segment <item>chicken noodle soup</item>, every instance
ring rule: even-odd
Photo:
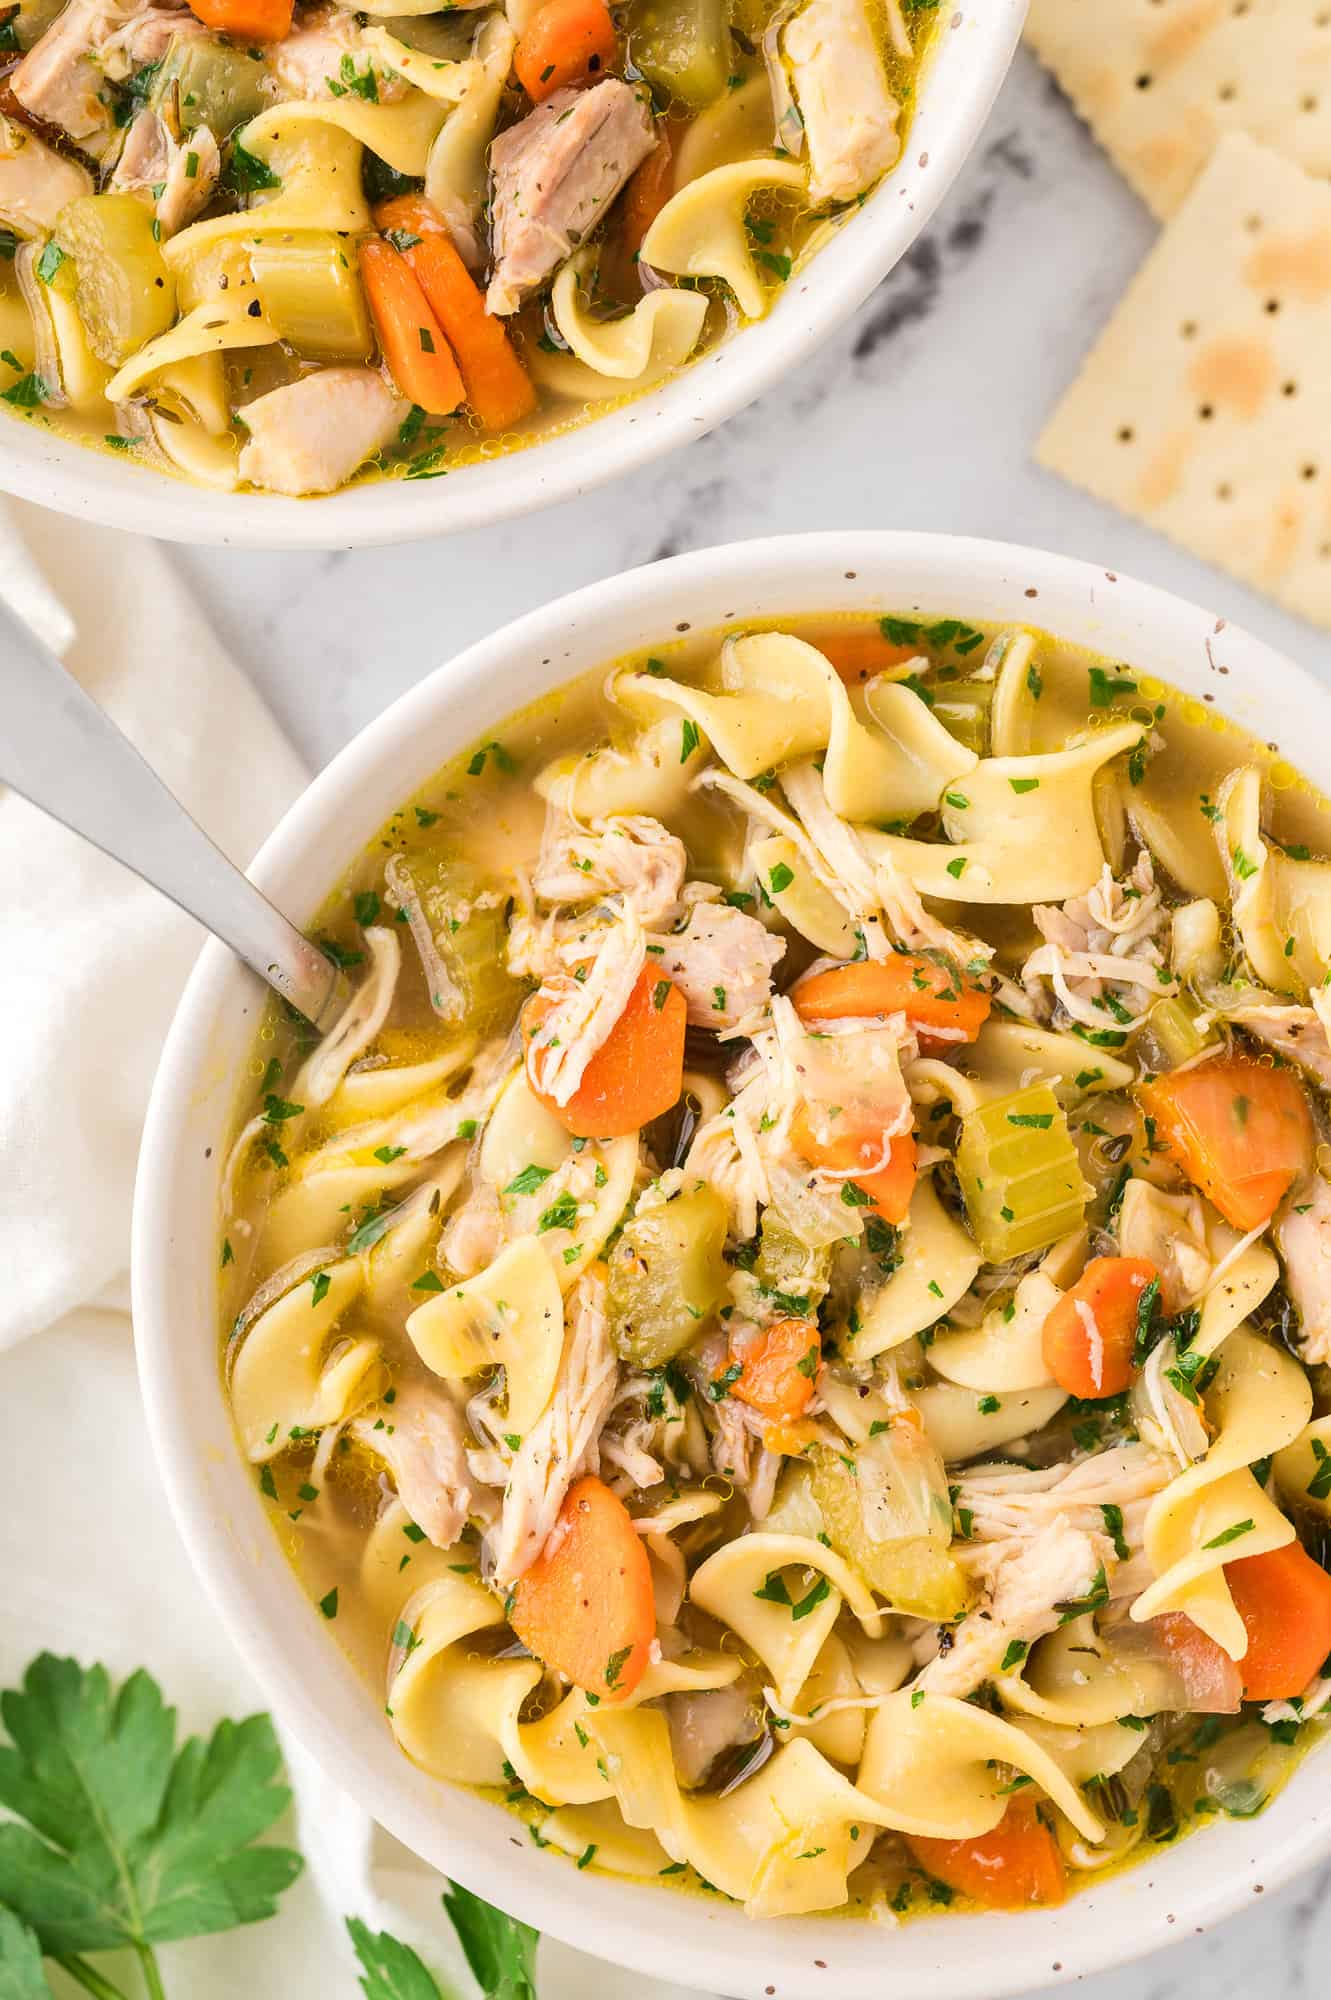
[[[294,496],[328,492],[369,471],[420,479],[531,441],[657,383],[740,323],[763,315],[777,290],[896,162],[937,11],[933,0],[630,0],[612,10],[606,0],[370,0],[360,8],[276,0],[17,0],[2,30],[13,51],[0,126],[0,398],[29,418],[226,491],[242,485]]]
[[[708,1886],[756,1914],[1045,1903],[1211,1816],[1255,1814],[1321,1724],[1331,1649],[1331,1196],[1325,1163],[1331,877],[1324,803],[1275,752],[1169,688],[1034,631],[884,617],[689,637],[582,679],[488,734],[391,820],[325,910],[319,937],[354,989],[344,1017],[320,1044],[275,1011],[256,1050],[247,1113],[227,1169],[225,1367],[239,1438],[308,1594],[363,1673],[405,1755],[439,1778],[497,1790],[547,1844],[591,1867]]]

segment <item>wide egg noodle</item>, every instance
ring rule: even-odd
[[[562,266],[551,289],[551,311],[558,331],[576,361],[596,379],[591,395],[604,395],[607,379],[623,394],[649,385],[686,361],[701,338],[708,300],[700,293],[665,287],[648,293],[638,301],[631,312],[608,319],[596,318],[586,307],[594,280],[596,253],[586,245]]]
[[[245,1451],[252,1462],[262,1463],[285,1451],[293,1432],[299,1434],[341,1422],[380,1394],[385,1377],[379,1341],[363,1336],[357,1338],[345,1333],[341,1322],[361,1300],[365,1275],[358,1259],[345,1259],[299,1281],[263,1311],[239,1340],[229,1382],[232,1407]]]
[[[693,783],[707,758],[706,743],[683,744],[679,723],[672,714],[636,731],[627,746],[604,745],[587,754],[562,755],[544,766],[534,779],[534,791],[548,802],[560,805],[574,818],[586,823],[623,814],[643,814],[667,821],[683,808]]]
[[[432,1582],[414,1596],[400,1617],[411,1637],[388,1691],[387,1711],[397,1742],[412,1760],[434,1776],[462,1784],[498,1786],[507,1780],[501,1735],[542,1678],[543,1668],[531,1658],[500,1660],[470,1650],[466,1641],[505,1623],[501,1601],[468,1577],[450,1575]]]
[[[419,1062],[400,1064],[386,1063],[348,1072],[325,1107],[325,1120],[332,1130],[393,1114],[423,1098],[427,1093],[440,1091],[470,1060],[475,1051],[474,1039],[468,1038],[455,1044],[443,1056]]]
[[[1331,1414],[1312,1418],[1290,1444],[1275,1454],[1273,1468],[1277,1488],[1285,1502],[1293,1508],[1313,1514],[1321,1521],[1331,1520],[1331,1473],[1326,1470],[1331,1458]]]
[[[948,1312],[971,1286],[982,1264],[979,1251],[966,1228],[944,1207],[934,1187],[932,1174],[922,1173],[916,1183],[907,1224],[900,1235],[901,1264],[860,1307],[861,1327],[846,1341],[849,1356],[855,1363],[867,1362],[912,1338]]]
[[[1019,1666],[998,1678],[997,1690],[1005,1708],[1061,1728],[1093,1731],[1129,1715],[1145,1718],[1175,1710],[1181,1698],[1180,1678],[1163,1653],[1148,1651],[1144,1645],[1132,1643],[1135,1629],[1129,1626],[1106,1633],[1098,1632],[1093,1614],[1070,1619],[1037,1643]]]
[[[239,141],[277,175],[281,185],[258,196],[250,208],[206,218],[191,225],[161,244],[163,258],[178,280],[183,296],[190,297],[194,271],[209,257],[230,244],[243,250],[245,238],[260,232],[313,229],[356,235],[372,227],[361,178],[362,141],[337,123],[305,118],[283,128],[284,113],[300,108],[297,102],[269,108],[243,128]],[[310,104],[306,109],[322,113],[323,104]],[[328,100],[331,107],[346,100]]]
[[[670,1868],[670,1857],[649,1830],[628,1828],[613,1798],[588,1805],[563,1807],[547,1816],[539,1829],[542,1840],[577,1861],[593,1849],[597,1868],[614,1874],[637,1878],[657,1878]]]
[[[1198,813],[1196,831],[1179,824],[1178,819],[1132,789],[1126,807],[1128,823],[1142,845],[1150,852],[1158,874],[1162,874],[1190,897],[1223,901],[1227,893],[1226,875],[1208,826]]]
[[[1089,1094],[1127,1089],[1135,1079],[1135,1070],[1105,1050],[1089,1048],[1085,1040],[1073,1034],[990,1017],[980,1029],[974,1043],[958,1049],[956,1059],[964,1074],[983,1092],[983,1100],[1009,1094],[1036,1080],[1047,1080],[1064,1102]]]
[[[508,1420],[514,1433],[523,1437],[544,1412],[557,1378],[564,1339],[563,1302],[552,1264],[538,1237],[528,1235],[509,1243],[481,1272],[418,1305],[405,1324],[407,1333],[425,1365],[447,1380],[464,1380],[495,1366],[504,1366],[508,1390]]]
[[[1222,817],[1215,827],[1231,888],[1233,919],[1247,958],[1259,980],[1277,992],[1288,991],[1293,981],[1301,993],[1322,983],[1331,957],[1331,862],[1294,858],[1266,841],[1261,831],[1261,775],[1253,766],[1232,772],[1221,785],[1217,801]]]
[[[590,1737],[591,1722],[601,1708],[575,1687],[548,1714],[531,1723],[520,1723],[515,1712],[505,1712],[500,1723],[500,1746],[523,1786],[536,1797],[553,1806],[595,1803],[613,1797],[613,1787],[600,1765],[599,1754]],[[675,1693],[699,1693],[730,1686],[742,1672],[742,1662],[732,1655],[701,1651],[676,1659],[651,1662],[635,1690],[615,1707],[630,1710]]]
[[[947,1465],[960,1464],[1041,1430],[1063,1406],[1068,1396],[1061,1388],[1047,1387],[978,1396],[973,1390],[948,1382],[930,1384],[913,1396],[927,1434]]]
[[[502,1202],[510,1235],[534,1234],[549,1257],[561,1290],[567,1293],[597,1256],[630,1203],[638,1162],[637,1134],[575,1146],[573,1138],[535,1095],[523,1070],[517,1070],[499,1098],[486,1128],[477,1165],[479,1178],[494,1187]],[[542,1218],[569,1182],[576,1183],[579,1214],[571,1228],[543,1226]],[[526,1194],[510,1192],[515,1181],[532,1165],[544,1171],[545,1178]]]
[[[715,168],[680,188],[655,218],[642,242],[641,262],[673,275],[720,279],[728,285],[744,318],[761,318],[766,308],[766,294],[751,251],[746,226],[747,209],[755,194],[772,187],[792,195],[805,192],[807,171],[792,161],[767,157],[734,162]]]
[[[419,1536],[406,1505],[395,1496],[386,1503],[365,1537],[358,1570],[358,1588],[366,1607],[385,1632],[392,1632],[409,1600],[430,1583],[443,1579],[475,1561],[475,1549],[462,1542],[445,1551]]]
[[[993,1831],[1005,1813],[1010,1789],[1009,1771],[1030,1777],[1087,1840],[1099,1841],[1105,1829],[1052,1755],[1019,1725],[964,1700],[928,1693],[918,1702],[904,1689],[880,1705],[870,1724],[858,1778],[859,1788],[879,1801],[890,1825],[906,1833],[946,1839],[971,1839]]]
[[[1034,756],[984,759],[972,770],[954,805],[945,794],[942,815],[946,842],[924,842],[865,828],[862,838],[872,858],[891,860],[923,896],[982,905],[1053,903],[1088,892],[1099,879],[1105,861],[1092,798],[1094,776],[1108,762],[1141,741],[1143,726],[1129,723],[1102,729],[1071,749]]]
[[[881,1615],[865,1582],[843,1559],[821,1543],[807,1537],[758,1531],[727,1543],[710,1555],[694,1574],[689,1591],[691,1601],[726,1625],[761,1659],[771,1674],[779,1701],[791,1706],[796,1700],[837,1620],[843,1599],[866,1632],[875,1637],[881,1633]],[[819,1577],[829,1585],[819,1601],[797,1619],[793,1609],[819,1587]],[[778,1576],[782,1581],[786,1602],[761,1595]]]
[[[501,11],[484,16],[474,42],[472,60],[477,66],[463,99],[437,129],[423,166],[426,198],[442,213],[469,262],[478,267],[484,257],[476,233],[488,191],[488,154],[518,38]]]
[[[1054,1381],[1043,1353],[1043,1323],[1064,1292],[1043,1271],[1037,1270],[1021,1278],[1009,1304],[989,1309],[978,1328],[942,1333],[929,1347],[929,1362],[942,1379],[978,1393],[1002,1393],[1052,1387]]]
[[[1223,1573],[1226,1561],[1272,1551],[1294,1540],[1295,1528],[1254,1479],[1249,1466],[1291,1444],[1306,1423],[1312,1408],[1312,1388],[1297,1361],[1240,1326],[1223,1343],[1217,1376],[1204,1400],[1216,1432],[1206,1456],[1179,1474],[1154,1500],[1145,1521],[1144,1546],[1156,1579],[1133,1603],[1131,1617],[1139,1623],[1171,1610],[1183,1611],[1235,1660],[1243,1659],[1248,1637]]]
[[[828,956],[845,960],[853,959],[859,946],[856,932],[842,906],[818,880],[797,843],[783,835],[771,835],[753,842],[748,854],[763,891],[784,922]]]

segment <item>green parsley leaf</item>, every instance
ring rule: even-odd
[[[830,1584],[826,1575],[820,1575],[813,1587],[805,1597],[791,1607],[792,1621],[799,1621],[811,1614],[816,1607],[827,1599],[830,1593]]]
[[[1106,1532],[1112,1540],[1117,1560],[1125,1562],[1130,1558],[1130,1549],[1123,1532],[1124,1524],[1121,1506],[1111,1503],[1101,1503],[1101,1511]]]
[[[1029,1650],[1029,1643],[1021,1640],[1011,1640],[1006,1648],[1000,1666],[1000,1672],[1007,1672],[1025,1660]]]
[[[1039,778],[1009,778],[1010,789],[1017,795],[1026,794],[1040,787],[1040,782]]]
[[[682,725],[680,763],[685,764],[700,744],[700,735],[696,724],[690,719],[686,718]]]
[[[0,1906],[0,2000],[51,2000],[51,1991],[41,1966],[42,1953],[36,1934],[13,1913]]]
[[[406,1146],[394,1146],[384,1145],[375,1149],[374,1154],[375,1159],[386,1165],[392,1163],[404,1154],[406,1150]]]
[[[270,1917],[303,1864],[291,1850],[252,1843],[284,1812],[290,1796],[280,1780],[280,1754],[268,1716],[221,1722],[207,1742],[194,1737],[177,1750],[175,1717],[152,1678],[141,1669],[114,1692],[107,1671],[43,1653],[27,1668],[22,1689],[6,1692],[2,1709],[13,1747],[0,1751],[0,1803],[17,1817],[0,1827],[0,1901],[35,1932],[42,1952],[52,1957],[131,1947],[153,1968],[152,1945],[212,1933]]]
[[[786,863],[779,862],[771,868],[769,875],[769,889],[772,894],[778,894],[789,887],[794,880],[794,872]]]
[[[349,1918],[346,1924],[362,1971],[360,1990],[367,2000],[444,2000],[440,1987],[415,1952],[388,1933],[373,1933],[359,1919]]]
[[[1254,1529],[1256,1523],[1251,1517],[1225,1529],[1201,1545],[1207,1551],[1225,1546],[1235,1541]]]
[[[539,1933],[495,1908],[454,1883],[442,1898],[471,1971],[481,1989],[483,2000],[536,2000],[534,1962]],[[402,2000],[416,2000],[409,1993]]]
[[[381,900],[375,891],[363,891],[357,893],[354,900],[354,911],[357,923],[363,928],[373,925],[378,919],[381,911]]]
[[[1096,707],[1109,707],[1117,696],[1132,694],[1138,692],[1138,684],[1130,678],[1110,675],[1103,667],[1093,666],[1089,668],[1089,687],[1091,706]]]
[[[49,390],[42,376],[34,371],[22,376],[7,389],[0,393],[0,399],[15,407],[29,409],[39,406],[48,399]]]
[[[543,1211],[538,1220],[537,1234],[556,1229],[571,1231],[578,1221],[578,1203],[570,1191],[566,1190],[559,1194],[555,1201]]]
[[[663,978],[654,984],[652,998],[655,1011],[661,1011],[664,1007],[671,991],[671,982]]]
[[[338,1589],[335,1585],[319,1602],[319,1608],[325,1619],[331,1620],[336,1618],[338,1610]]]
[[[966,857],[959,856],[946,864],[946,872],[954,879],[959,880],[964,871],[967,864]]]
[[[502,1192],[507,1195],[524,1195],[534,1192],[550,1177],[552,1170],[533,1164],[528,1164],[515,1177]]]
[[[232,142],[229,159],[222,177],[222,189],[229,194],[240,196],[282,186],[280,176],[276,175],[265,160],[251,152],[237,140]]]
[[[311,1276],[312,1293],[311,1306],[316,1307],[321,1304],[329,1292],[331,1281],[328,1271],[320,1270]]]
[[[412,1284],[410,1289],[424,1293],[435,1294],[442,1293],[445,1288],[442,1280],[434,1270],[426,1269]]]
[[[48,238],[35,264],[36,276],[49,287],[65,260],[65,254],[54,238]]]

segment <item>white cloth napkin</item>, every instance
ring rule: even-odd
[[[0,786],[0,1351],[0,1575],[0,1686],[12,1686],[41,1649],[104,1662],[116,1677],[146,1665],[181,1712],[182,1733],[263,1706],[263,1697],[217,1622],[173,1528],[151,1457],[135,1379],[126,1287],[131,1190],[141,1122],[161,1041],[201,936],[196,927],[148,888]],[[243,864],[301,786],[305,773],[268,712],[209,632],[161,550],[152,544],[11,503],[0,506],[0,573],[8,599],[36,626],[227,853]],[[288,1742],[288,1765],[297,1796],[293,1837],[310,1864],[273,1922],[166,1950],[162,1957],[172,2000],[231,2000],[238,1992],[351,1994],[357,1989],[342,1919],[352,1913],[411,1942],[459,1994],[473,1990],[439,1906],[441,1879],[382,1831]],[[680,1989],[645,1982],[558,1947],[543,1949],[541,2000],[682,2000]]]

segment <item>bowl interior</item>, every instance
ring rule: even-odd
[[[8,418],[0,429],[0,488],[72,515],[179,541],[272,549],[370,546],[481,526],[570,498],[704,433],[751,400],[828,335],[897,262],[927,222],[977,137],[1013,56],[1027,0],[974,0],[949,15],[927,64],[908,154],[862,209],[780,294],[771,312],[648,396],[540,444],[429,482],[378,481],[315,500],[210,491],[59,437],[37,423]]]
[[[985,1993],[997,1996],[1098,1969],[1212,1921],[1327,1850],[1331,1816],[1320,1760],[1314,1756],[1258,1821],[1222,1821],[1049,1913],[920,1921],[897,1932],[829,1917],[752,1922],[728,1904],[587,1873],[515,1839],[515,1822],[499,1807],[428,1778],[399,1754],[373,1694],[352,1673],[283,1557],[233,1435],[218,1375],[216,1286],[219,1174],[263,996],[257,980],[214,943],[197,966],[165,1047],[144,1139],[135,1211],[134,1316],[150,1425],[172,1503],[195,1564],[284,1721],[360,1804],[432,1864],[546,1931],[634,1968],[728,1995],[866,2000],[890,1987],[899,2000],[971,2000],[977,1954],[986,1954]],[[358,737],[315,782],[267,843],[251,872],[296,921],[306,921],[381,822],[463,744],[554,684],[674,629],[683,609],[695,627],[783,613],[873,609],[984,621],[1027,620],[1165,679],[1277,744],[1318,784],[1331,791],[1331,704],[1314,682],[1248,634],[1174,598],[1091,566],[1012,547],[931,535],[869,533],[774,539],[686,556],[591,587],[517,622],[433,674]]]

